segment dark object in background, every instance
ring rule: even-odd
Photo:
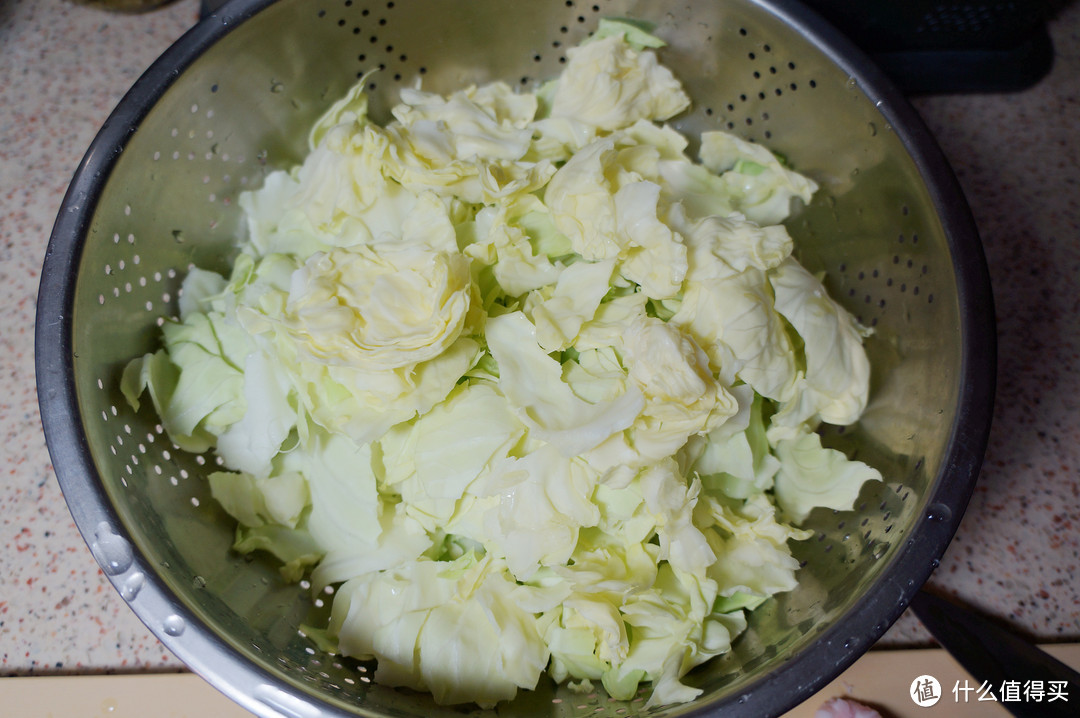
[[[989,686],[999,704],[1017,718],[1075,718],[1078,709],[1068,701],[1080,692],[1080,674],[1011,630],[952,600],[930,593],[923,588],[912,599],[910,605],[919,619],[944,648],[970,673],[977,683]],[[1005,700],[1002,693],[1007,682],[1022,687],[1034,682],[1053,690],[1059,696],[1065,696],[1066,700],[1024,701]]]
[[[990,1],[949,0],[802,0],[843,32],[865,52],[908,94],[1017,91],[1031,86],[1048,73],[1053,61],[1053,49],[1045,24],[1064,3],[1060,0]]]

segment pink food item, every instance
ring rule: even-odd
[[[881,718],[880,714],[875,710],[855,701],[844,698],[835,698],[828,701],[819,708],[815,714],[815,718]]]

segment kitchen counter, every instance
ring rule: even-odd
[[[1080,7],[1073,3],[1050,26],[1058,57],[1051,74],[1031,89],[1014,94],[923,97],[914,101],[954,168],[971,205],[985,245],[995,293],[999,343],[998,391],[992,432],[982,474],[965,519],[930,584],[1044,642],[1080,640],[1080,130]],[[33,327],[39,273],[52,224],[73,171],[111,109],[147,66],[198,18],[197,0],[182,0],[143,16],[110,14],[56,0],[8,0],[0,4],[0,259],[0,472],[0,675],[15,675],[178,670],[183,667],[136,618],[97,567],[71,519],[54,476],[42,433],[34,382]],[[927,631],[909,613],[880,642],[889,648],[930,645]]]

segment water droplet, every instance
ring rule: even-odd
[[[105,573],[113,576],[124,573],[131,565],[133,561],[133,552],[129,543],[123,538],[115,534],[107,522],[101,522],[97,526],[91,548],[93,554]]]
[[[868,125],[869,134],[873,137],[877,135],[878,131],[876,124],[871,121]]]
[[[193,579],[193,584],[194,588],[198,589],[202,589],[206,587],[207,583],[206,579],[202,576],[196,575]]]
[[[951,508],[944,504],[940,503],[935,503],[928,507],[926,515],[927,520],[932,521],[946,521],[950,520],[952,516],[952,512]]]
[[[940,561],[941,560],[935,559],[931,561],[930,565],[932,569],[937,569],[940,565]]]
[[[858,175],[860,171],[859,168],[853,168],[850,173],[852,177],[854,177]]]
[[[857,80],[853,77],[849,77],[846,82],[846,86],[848,90],[854,90],[857,85]]]
[[[845,649],[850,648],[857,644],[857,639],[853,637],[849,637],[844,641],[843,646]]]
[[[132,573],[124,579],[120,587],[120,592],[125,601],[130,602],[136,598],[144,583],[145,579],[143,573],[137,571]]]
[[[173,615],[166,618],[163,622],[163,631],[170,636],[180,636],[184,631],[186,627],[184,620],[181,616]]]
[[[118,706],[118,701],[114,698],[108,698],[103,700],[101,704],[101,712],[106,713],[114,713]]]
[[[280,93],[284,91],[284,84],[275,80],[271,85],[271,93]]]
[[[882,558],[886,553],[889,547],[889,544],[884,542],[878,542],[873,546],[872,553],[872,558],[876,560]]]

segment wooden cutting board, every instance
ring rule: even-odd
[[[251,714],[225,697],[200,678],[190,673],[18,677],[0,679],[0,714],[12,718],[251,718]],[[866,654],[844,673],[807,702],[786,714],[783,718],[812,718],[823,702],[834,697],[846,697],[861,701],[879,709],[888,718],[928,718],[935,716],[954,718],[1006,718],[1009,714],[1001,704],[980,700],[976,689],[965,693],[964,686],[978,688],[977,684],[945,651],[938,649],[874,650]],[[923,674],[937,678],[942,687],[940,700],[930,708],[915,705],[910,693],[912,682]],[[1080,669],[1080,643],[1044,645],[1048,653],[1074,668]],[[1080,717],[1080,695],[1067,695],[1068,702],[1075,705]]]

